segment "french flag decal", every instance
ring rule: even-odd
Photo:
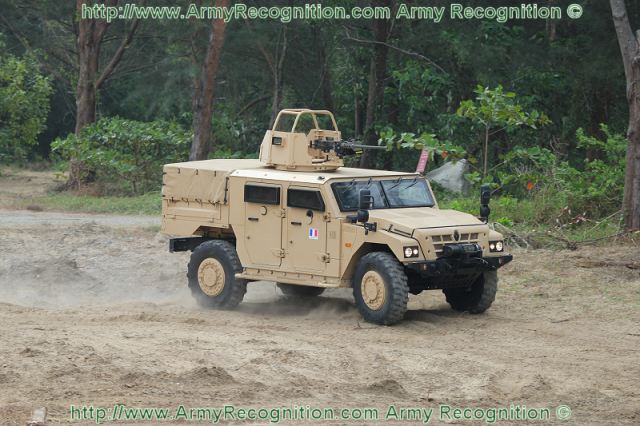
[[[316,228],[309,228],[309,239],[313,240],[317,240],[319,236],[318,229]]]

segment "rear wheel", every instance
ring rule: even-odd
[[[443,290],[447,301],[454,310],[459,311],[467,311],[473,314],[477,314],[482,313],[488,309],[495,299],[498,281],[497,271],[487,271],[478,277],[470,287],[446,289]]]
[[[407,277],[402,266],[392,254],[385,252],[373,252],[362,257],[355,271],[352,284],[354,297],[358,310],[366,321],[384,325],[390,325],[402,320],[407,309],[409,287],[407,283]]]
[[[281,283],[277,283],[278,288],[280,289],[285,296],[292,297],[313,297],[321,295],[324,292],[325,288],[299,285],[287,284]]]
[[[222,308],[234,308],[241,302],[246,292],[246,280],[236,279],[235,274],[242,271],[242,267],[234,246],[230,242],[219,240],[211,240],[202,243],[193,250],[187,272],[189,287],[193,295],[199,304],[207,307]]]

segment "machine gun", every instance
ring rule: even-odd
[[[280,112],[272,128],[266,131],[261,145],[259,158],[264,165],[281,170],[294,171],[307,171],[311,172],[336,170],[344,165],[343,157],[353,155],[365,150],[385,150],[385,147],[365,145],[354,140],[343,140],[332,113],[326,110],[288,109]],[[293,126],[280,123],[285,118],[294,122]]]
[[[322,152],[327,153],[333,151],[339,159],[348,156],[355,155],[360,150],[370,149],[375,150],[386,150],[386,147],[382,146],[376,146],[357,143],[358,141],[354,139],[333,141],[335,140],[327,140],[324,139],[320,140],[313,140],[311,144],[312,148],[321,150]]]

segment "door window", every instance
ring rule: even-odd
[[[304,189],[296,189],[290,188],[287,192],[287,206],[300,208],[324,212],[325,210],[325,205],[320,192],[321,191]]]
[[[244,188],[244,202],[263,204],[276,205],[280,205],[280,187],[263,185],[250,184],[246,184]]]

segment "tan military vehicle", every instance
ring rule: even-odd
[[[343,158],[360,147],[342,140],[333,115],[328,111],[288,109],[280,112],[272,129],[266,131],[260,150],[260,160],[217,159],[164,165],[162,231],[174,237],[170,241],[171,252],[192,250],[188,271],[188,284],[195,297],[202,305],[219,308],[233,308],[242,301],[248,281],[274,281],[286,296],[318,296],[327,288],[352,287],[357,308],[367,321],[380,324],[392,324],[402,319],[407,307],[408,293],[417,294],[424,290],[442,289],[454,310],[482,313],[492,304],[497,290],[497,269],[513,259],[506,252],[502,236],[487,225],[489,190],[484,188],[481,198],[480,218],[453,210],[440,210],[428,182],[420,174],[343,167]]]

